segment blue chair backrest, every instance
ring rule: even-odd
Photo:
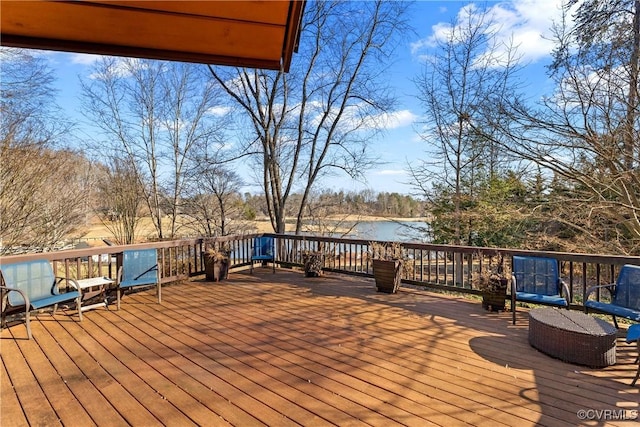
[[[0,267],[6,286],[24,291],[30,300],[36,300],[51,296],[58,293],[58,289],[54,287],[55,283],[55,276],[50,263],[46,260],[38,260],[36,261],[25,262],[10,264],[4,264]],[[9,305],[24,305],[24,301],[18,293],[12,292],[8,294]]]
[[[141,250],[123,250],[122,284],[131,286],[136,285],[153,284],[158,283],[158,262],[156,249],[145,249]]]
[[[542,295],[554,296],[560,294],[560,285],[557,260],[551,258],[535,257],[513,256],[513,274],[516,279],[516,292],[521,292]]]
[[[626,265],[621,268],[617,281],[612,303],[616,305],[636,310],[640,310],[640,266],[630,265]]]
[[[265,236],[254,238],[254,243],[252,251],[252,259],[261,259],[274,260],[274,237]]]

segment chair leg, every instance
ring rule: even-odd
[[[26,307],[25,316],[25,326],[27,330],[28,339],[31,340],[32,338],[32,334],[30,324],[30,313],[29,306]]]
[[[512,319],[512,324],[515,325],[516,323],[516,303],[514,295],[512,293],[511,301]]]
[[[634,362],[638,364],[638,368],[635,377],[630,385],[635,386],[636,383],[640,376],[640,337],[637,341],[638,356]]]
[[[79,295],[77,298],[77,307],[80,323],[83,319],[81,303],[82,305],[82,295]]]

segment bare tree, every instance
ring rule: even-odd
[[[65,238],[73,231],[83,225],[84,214],[89,208],[85,202],[90,196],[92,182],[87,159],[70,151],[49,149],[35,145],[24,147],[10,147],[2,151],[2,166],[0,170],[0,234],[2,241],[3,250],[10,251],[12,246],[20,246],[30,249],[49,250]]]
[[[353,178],[361,177],[364,172],[375,160],[368,148],[372,136],[382,128],[386,112],[390,114],[394,99],[388,89],[384,66],[398,36],[406,32],[407,27],[403,17],[407,5],[399,2],[361,2],[316,1],[307,3],[302,29],[300,50],[294,59],[290,73],[240,69],[229,72],[222,68],[210,68],[212,75],[239,108],[251,131],[245,138],[249,141],[244,148],[243,153],[254,157],[256,170],[261,174],[260,180],[265,192],[268,212],[274,231],[283,233],[291,196],[298,187],[302,193],[302,198],[295,208],[297,234],[302,230],[304,212],[314,186],[325,174],[341,172]]]
[[[185,186],[185,179],[191,166],[191,152],[200,144],[205,144],[218,137],[220,123],[213,109],[217,104],[216,88],[201,72],[206,69],[195,65],[126,58],[114,58],[104,57],[95,64],[93,75],[82,82],[84,112],[103,130],[106,140],[100,144],[102,149],[106,146],[112,150],[124,154],[133,166],[145,192],[145,200],[152,217],[159,239],[175,236],[179,224],[177,220]],[[170,221],[169,229],[165,231],[162,221],[167,214]]]
[[[144,199],[144,193],[134,167],[129,158],[122,159],[112,158],[108,165],[103,165],[101,169],[101,176],[96,185],[99,197],[98,214],[99,218],[112,235],[117,244],[131,244],[136,242],[136,232],[140,217],[140,209]]]
[[[429,147],[426,158],[409,166],[417,190],[423,193],[428,201],[434,205],[440,204],[440,215],[453,216],[446,221],[452,226],[445,234],[449,240],[445,243],[469,244],[474,230],[473,224],[464,212],[480,194],[480,188],[498,174],[505,160],[497,149],[497,135],[491,131],[493,122],[501,120],[495,109],[496,102],[503,98],[513,96],[518,91],[517,72],[519,68],[514,46],[500,44],[496,36],[496,25],[488,11],[480,11],[470,6],[462,10],[456,21],[452,22],[445,36],[435,40],[434,48],[425,63],[423,71],[415,80],[418,91],[418,97],[425,111],[422,133],[422,137]],[[445,210],[439,200],[444,198],[450,207]],[[484,134],[490,134],[493,138],[487,138]]]
[[[0,66],[2,78],[0,112],[0,156],[2,163],[0,170],[0,238],[3,251],[17,245],[49,249],[77,226],[82,218],[83,201],[88,193],[86,167],[83,171],[86,159],[70,151],[54,149],[70,126],[54,101],[55,92],[52,86],[54,79],[45,59],[25,50],[2,48],[0,52]]]
[[[591,244],[608,244],[607,249],[636,255],[640,249],[640,111],[638,79],[640,44],[640,0],[616,0],[604,2],[588,0],[577,4],[573,9],[568,8],[578,2],[570,1],[564,11],[563,20],[554,26],[556,48],[550,74],[556,84],[555,92],[534,107],[513,101],[499,107],[509,119],[500,123],[501,131],[517,143],[503,147],[521,158],[534,162],[566,183],[560,205],[571,208],[559,212],[565,226],[590,237]],[[574,13],[575,25],[570,25],[569,16]]]
[[[185,213],[189,226],[200,234],[207,237],[232,234],[245,231],[247,227],[243,220],[243,204],[240,196],[240,192],[243,182],[238,174],[227,168],[215,163],[211,165],[207,163],[206,159],[202,160],[197,179],[192,181],[189,197],[185,204]]]
[[[70,125],[55,102],[54,75],[45,58],[29,50],[8,48],[4,47],[0,50],[0,74],[3,82],[0,88],[0,139],[3,148],[11,148],[19,146],[43,146],[53,144],[62,135],[69,131]]]

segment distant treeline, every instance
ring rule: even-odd
[[[305,215],[311,217],[353,214],[377,216],[413,218],[426,216],[424,202],[411,196],[394,192],[378,192],[368,189],[356,192],[324,190],[312,196]],[[244,198],[246,219],[254,219],[258,216],[267,216],[267,212],[264,195],[260,194],[253,195],[245,192]],[[302,196],[294,193],[291,197],[292,212],[299,203]]]

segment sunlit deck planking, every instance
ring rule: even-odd
[[[195,282],[164,287],[162,307],[155,303],[153,290],[125,296],[121,312],[100,309],[87,312],[82,323],[63,315],[41,315],[32,323],[34,340],[13,339],[27,336],[21,324],[3,331],[0,352],[2,358],[0,423],[4,426],[17,425],[275,425],[417,425],[580,425],[577,413],[581,409],[610,410],[638,410],[639,388],[628,385],[635,374],[634,347],[618,339],[617,365],[604,369],[592,369],[556,361],[530,347],[527,341],[527,313],[518,311],[518,324],[512,327],[509,313],[494,314],[483,311],[479,302],[408,289],[394,295],[376,294],[372,280],[336,275],[305,279],[301,273],[258,269],[255,274],[233,273],[228,281],[218,284]],[[610,425],[626,425],[623,421],[610,421]]]

